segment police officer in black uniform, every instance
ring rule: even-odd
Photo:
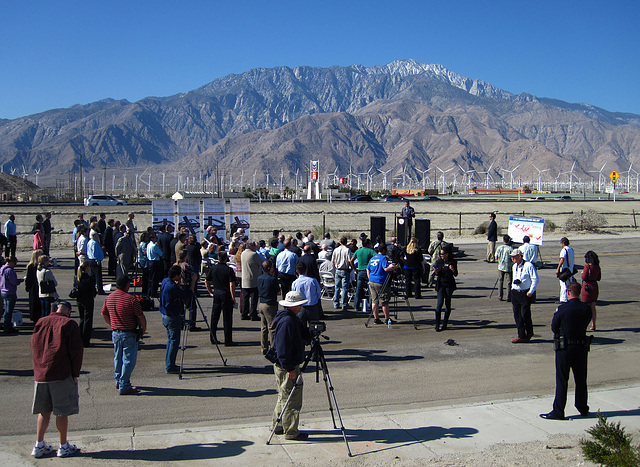
[[[587,403],[587,357],[592,336],[586,336],[586,330],[592,316],[589,305],[580,301],[581,285],[575,281],[567,286],[568,302],[562,304],[557,308],[552,321],[552,328],[555,344],[556,389],[553,410],[548,413],[539,415],[544,419],[565,420],[564,412],[566,404],[569,373],[572,369],[575,382],[575,406],[582,416],[588,416],[589,410]]]

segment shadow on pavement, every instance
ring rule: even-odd
[[[244,389],[232,388],[204,389],[191,389],[159,387],[137,386],[140,391],[140,396],[163,396],[204,397],[222,397],[245,398],[253,398],[265,395],[272,395],[277,394],[277,390],[271,389],[256,391],[249,391]]]
[[[164,448],[133,450],[113,450],[101,451],[93,453],[81,452],[80,457],[88,457],[96,459],[115,460],[119,459],[126,460],[153,461],[182,461],[212,459],[238,456],[246,451],[246,447],[255,443],[249,441],[226,441],[219,443],[195,444],[180,445]]]
[[[412,360],[423,359],[423,356],[415,355],[391,356],[393,355],[379,355],[388,352],[385,350],[374,350],[352,349],[341,349],[339,350],[324,350],[324,354],[329,362],[346,361],[352,362],[355,361],[408,361]]]
[[[408,429],[399,429],[361,430],[345,429],[348,443],[367,443],[394,444],[394,446],[385,447],[355,454],[354,457],[370,454],[403,447],[415,444],[443,439],[457,439],[470,438],[479,432],[476,428],[468,427],[454,427],[448,428],[437,426],[430,426]],[[340,434],[340,430],[325,430],[321,431],[315,430],[310,430],[310,441],[315,442],[336,442],[337,438]]]

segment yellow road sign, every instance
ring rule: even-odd
[[[615,170],[613,171],[612,171],[610,175],[610,179],[615,183],[619,177],[619,175]]]

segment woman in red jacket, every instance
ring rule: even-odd
[[[601,278],[601,271],[597,254],[590,250],[585,255],[585,265],[581,275],[582,281],[581,301],[589,304],[592,312],[592,318],[590,331],[596,331],[596,301],[599,295],[598,282]]]

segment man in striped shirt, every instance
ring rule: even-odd
[[[106,298],[102,310],[102,315],[107,324],[111,326],[115,355],[114,364],[115,368],[114,375],[120,395],[136,394],[140,392],[130,384],[130,378],[136,363],[138,346],[136,337],[138,324],[142,327],[142,335],[146,332],[147,323],[140,304],[136,298],[128,293],[130,285],[129,275],[122,275],[116,281],[117,289]]]

